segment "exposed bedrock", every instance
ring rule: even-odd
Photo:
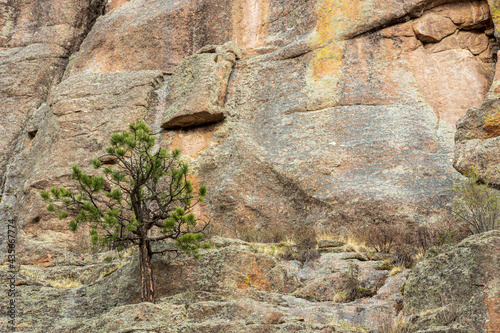
[[[214,242],[217,248],[202,252],[201,260],[195,260],[182,256],[172,260],[158,256],[155,260],[156,303],[140,302],[139,278],[139,264],[137,255],[105,264],[76,267],[72,266],[42,268],[31,266],[22,266],[18,275],[19,280],[17,307],[22,314],[17,322],[18,327],[33,332],[115,332],[126,331],[137,332],[145,330],[163,332],[316,332],[354,332],[359,330],[335,330],[343,323],[349,322],[353,326],[378,327],[395,316],[401,307],[403,300],[400,290],[408,275],[408,271],[389,277],[388,272],[380,269],[382,261],[369,260],[364,255],[356,253],[334,253],[323,254],[320,260],[303,265],[297,261],[283,261],[273,256],[263,254],[253,250],[252,245],[241,241],[219,238]],[[350,266],[357,267],[360,286],[370,291],[370,297],[359,297],[351,303],[336,303],[325,298],[339,292],[337,283],[347,274]],[[55,281],[73,281],[78,287],[67,289],[51,288]],[[6,311],[3,307],[0,311],[0,327],[6,327]],[[6,268],[0,268],[0,277],[7,279],[8,274]]]
[[[9,160],[12,156],[16,142],[26,139],[19,135],[27,116],[31,115],[46,98],[53,86],[58,83],[66,65],[68,57],[77,50],[81,42],[104,7],[102,0],[69,1],[59,0],[42,1],[36,0],[24,0],[20,1],[1,1],[0,6],[0,100],[2,107],[0,122],[0,173],[4,175]]]
[[[20,1],[1,1],[0,6],[0,102],[2,106],[0,120],[0,194],[2,198],[0,213],[0,220],[5,221],[10,217],[19,217],[24,221],[25,216],[19,212],[19,207],[23,207],[23,202],[19,197],[30,171],[30,165],[23,154],[23,150],[30,145],[37,132],[37,128],[28,128],[28,120],[35,122],[46,109],[40,107],[46,100],[51,91],[61,79],[70,55],[78,50],[81,43],[99,15],[103,14],[104,2],[100,0],[76,0],[72,1],[58,0],[39,1],[35,0],[22,0]],[[6,224],[2,222],[1,231],[3,237]]]
[[[101,153],[111,132],[126,128],[128,121],[144,118],[151,124],[163,146],[180,147],[193,161],[196,180],[208,185],[209,199],[203,212],[225,227],[238,223],[255,225],[309,223],[322,227],[356,222],[399,221],[430,223],[445,218],[446,212],[440,207],[441,199],[449,197],[451,184],[458,175],[452,166],[455,123],[470,107],[480,107],[493,80],[498,45],[494,36],[495,4],[484,1],[458,2],[443,1],[359,0],[355,1],[319,0],[249,0],[117,1],[108,1],[105,14],[99,17],[88,34],[72,32],[74,46],[58,35],[49,35],[59,43],[22,46],[26,67],[5,65],[5,94],[15,96],[9,89],[37,91],[38,97],[15,98],[15,109],[30,109],[17,118],[18,129],[1,137],[10,143],[17,134],[16,145],[1,144],[0,161],[10,162],[3,183],[2,216],[16,216],[20,225],[26,261],[50,264],[73,240],[64,221],[51,220],[44,211],[37,192],[52,185],[69,185],[70,165],[77,162],[87,169],[89,159]],[[36,54],[29,47],[59,49],[61,65],[49,75],[31,68]],[[28,40],[24,25],[9,24],[11,40]],[[76,4],[53,15],[69,20]],[[22,13],[7,8],[1,15],[22,17]],[[14,47],[7,44],[1,51],[14,58]],[[34,75],[45,83],[35,85]]]

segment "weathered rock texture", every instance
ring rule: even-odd
[[[406,279],[408,271],[388,278],[386,271],[379,271],[376,266],[381,262],[359,260],[363,255],[353,253],[325,254],[317,261],[303,265],[296,261],[281,261],[275,257],[254,251],[255,244],[219,238],[214,241],[216,248],[203,252],[199,261],[183,257],[173,260],[157,257],[155,261],[155,283],[157,287],[157,303],[138,303],[140,297],[139,282],[140,278],[137,253],[123,260],[78,267],[62,267],[38,268],[31,266],[20,266],[17,290],[18,328],[26,332],[141,332],[145,331],[168,332],[345,332],[354,332],[361,328],[375,329],[394,317],[401,311],[402,297],[400,289]],[[362,285],[376,283],[371,298],[359,298],[349,303],[335,303],[331,301],[321,301],[322,291],[318,289],[310,291],[307,297],[297,297],[296,292],[305,286],[316,284],[318,280],[330,282],[332,272],[344,272],[349,263],[362,266],[359,278]],[[5,308],[0,309],[0,329],[6,329]],[[1,268],[0,276],[6,279],[6,270]],[[54,281],[62,281],[67,283],[56,285]],[[6,294],[1,299],[6,302]]]
[[[419,263],[410,274],[404,288],[404,314],[412,316],[411,324],[412,332],[426,332],[491,333],[500,332],[500,231],[492,231],[468,238],[456,246],[442,253],[431,255],[425,260]]]
[[[309,223],[319,228],[355,222],[402,221],[432,222],[445,218],[446,212],[435,203],[448,195],[450,186],[457,174],[451,165],[455,121],[469,108],[481,105],[493,79],[497,47],[490,10],[496,4],[483,1],[460,2],[412,0],[361,0],[348,2],[329,0],[234,0],[170,1],[158,0],[58,2],[33,0],[2,4],[2,100],[7,106],[1,121],[4,129],[0,149],[0,170],[3,179],[0,218],[15,217],[20,228],[19,243],[23,263],[52,264],[76,239],[66,231],[65,223],[53,220],[45,213],[37,192],[52,185],[71,185],[69,166],[75,162],[88,169],[90,158],[101,154],[111,132],[126,128],[128,121],[145,118],[158,134],[159,145],[184,149],[193,160],[196,181],[207,184],[210,198],[203,213],[230,232],[237,223],[258,225]]]
[[[472,166],[478,171],[481,177],[488,181],[494,186],[498,187],[500,184],[500,158],[498,152],[500,147],[498,138],[500,134],[499,120],[500,78],[497,70],[495,77],[486,97],[481,106],[469,109],[467,113],[457,124],[457,131],[455,140],[456,146],[454,161],[454,166],[460,173],[466,174]],[[495,33],[498,37],[500,33],[500,24],[498,20],[500,17],[500,3],[495,0],[489,1],[491,11],[495,24]]]
[[[375,333],[392,323],[405,318],[407,332],[497,333],[499,329],[499,287],[500,231],[493,231],[467,238],[457,245],[433,248],[415,268],[390,276],[376,256],[360,253],[323,253],[320,258],[302,264],[296,261],[285,261],[263,252],[283,244],[255,244],[224,238],[212,238],[213,249],[202,252],[199,261],[182,256],[174,258],[156,257],[154,261],[157,298],[156,303],[140,303],[139,263],[137,251],[130,251],[121,259],[112,253],[97,255],[93,258],[87,258],[78,266],[47,267],[21,266],[17,274],[16,299],[18,332],[145,332],[317,332],[360,332]],[[346,274],[352,266],[358,267],[355,287],[365,291],[348,302],[332,302],[328,294],[348,285],[336,283],[338,274]],[[7,331],[6,306],[0,309],[0,330]],[[6,281],[8,274],[5,266],[0,268],[0,277]],[[106,256],[114,259],[107,264],[103,260]],[[8,298],[5,293],[0,300],[7,303]]]
[[[195,55],[185,58],[176,68],[169,83],[169,93],[166,99],[166,109],[162,127],[166,129],[185,128],[211,124],[222,121],[225,117],[223,110],[224,106],[229,78],[236,60],[241,58],[241,52],[236,44],[230,42],[220,46],[207,46],[199,50]]]
[[[157,134],[158,146],[182,148],[194,166],[194,182],[207,184],[210,199],[200,213],[209,216],[221,229],[231,233],[237,224],[266,225],[308,224],[320,228],[356,222],[432,222],[447,218],[440,204],[458,173],[451,166],[456,121],[470,109],[458,124],[455,166],[461,173],[473,163],[498,185],[499,72],[495,75],[500,19],[499,1],[395,0],[70,0],[0,1],[0,164],[1,186],[0,222],[15,218],[18,226],[17,263],[25,265],[20,273],[19,328],[36,332],[143,331],[168,331],[172,327],[182,332],[218,331],[249,332],[349,332],[356,325],[374,329],[401,311],[403,295],[399,292],[408,272],[391,277],[363,255],[325,254],[317,261],[303,266],[253,252],[242,245],[227,246],[205,254],[199,263],[157,261],[158,272],[170,272],[158,276],[160,303],[129,305],[138,300],[136,260],[114,271],[119,264],[73,267],[91,263],[96,259],[80,253],[87,246],[85,230],[75,235],[68,233],[67,224],[48,215],[38,195],[39,190],[61,185],[72,187],[69,168],[74,162],[90,172],[89,158],[101,155],[111,133],[126,128],[128,122],[144,118]],[[498,330],[496,321],[498,282],[490,277],[499,273],[486,264],[485,244],[496,249],[496,233],[462,243],[462,247],[436,257],[429,271],[472,252],[474,261],[467,261],[457,270],[469,283],[463,295],[457,295],[461,316],[441,331],[468,328],[481,332]],[[446,282],[455,283],[452,269],[428,283],[418,278],[424,269],[420,265],[410,280],[405,312],[418,315],[432,306],[444,306],[429,295],[431,302],[421,303],[412,293],[415,289],[431,294]],[[356,265],[364,297],[347,304],[332,303],[342,293],[349,261]],[[74,279],[78,271],[80,287],[61,290],[50,287],[55,279]],[[432,328],[425,314],[412,323],[419,329]],[[0,243],[5,246],[5,222],[0,227]],[[449,308],[443,308],[439,318],[449,318]],[[474,273],[468,280],[468,271],[483,269],[489,273]]]
[[[0,130],[2,134],[0,140],[0,171],[4,179],[7,166],[14,153],[14,148],[19,141],[27,140],[26,133],[21,130],[26,121],[47,98],[49,92],[60,80],[70,55],[77,50],[80,44],[98,16],[103,12],[104,5],[102,0],[75,0],[71,1],[59,0],[42,1],[34,0],[24,0],[22,1],[2,1],[0,9],[0,97],[2,108],[2,116],[0,120]]]

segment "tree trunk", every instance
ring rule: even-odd
[[[142,301],[154,303],[154,296],[153,275],[151,261],[152,256],[151,251],[150,244],[148,240],[140,240],[139,246],[140,248],[140,266],[141,270],[142,290]]]

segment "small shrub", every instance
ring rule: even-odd
[[[380,270],[386,270],[390,271],[394,267],[393,260],[391,260],[385,259],[387,260],[383,260],[379,267]]]
[[[282,256],[283,259],[288,260],[297,260],[303,263],[313,260],[320,257],[320,253],[317,248],[318,244],[316,233],[311,227],[306,226],[302,226],[295,229],[293,234],[293,238],[295,246],[285,248],[284,254]]]
[[[377,252],[382,252],[389,253],[393,246],[398,240],[401,237],[400,232],[400,228],[396,225],[384,222],[382,223],[375,224],[364,226],[359,226],[351,227],[350,231],[351,237],[371,248],[372,248]]]
[[[416,249],[411,244],[405,243],[398,243],[394,250],[395,262],[396,266],[407,268],[411,268],[415,265],[416,261]]]
[[[267,225],[261,228],[257,228],[252,226],[245,225],[237,226],[235,230],[236,237],[244,241],[252,243],[279,243],[287,240],[287,232],[282,226],[274,224],[270,224],[272,225]]]
[[[500,228],[500,195],[497,190],[490,187],[486,177],[480,175],[475,168],[471,168],[465,175],[466,177],[453,186],[453,190],[455,194],[455,198],[453,204],[453,211],[458,219],[466,224],[472,233],[476,234]]]
[[[384,253],[391,253],[394,258],[383,263],[380,269],[389,270],[396,266],[407,268],[412,268],[423,254],[429,249],[436,246],[441,246],[448,243],[455,243],[465,238],[470,234],[463,228],[463,224],[457,224],[449,221],[445,221],[431,225],[423,225],[405,222],[399,223],[392,223],[384,222],[368,226],[354,226],[350,228],[350,237],[360,243],[364,243],[376,251]]]

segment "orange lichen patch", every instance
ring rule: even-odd
[[[123,68],[122,64],[127,62],[127,59],[120,55],[110,57],[108,51],[110,50],[107,49],[103,50],[97,50],[93,59],[86,64],[81,66],[82,68],[78,68],[80,66],[76,66],[71,69],[75,69],[76,72],[84,71],[88,73],[102,73],[119,72],[121,73],[127,71]]]
[[[52,254],[48,254],[48,255],[41,256],[31,262],[27,262],[31,265],[38,267],[42,267],[47,268],[45,267],[50,267],[54,266],[54,258]]]
[[[256,53],[255,50],[264,45],[267,38],[267,29],[269,18],[269,0],[240,0],[234,2],[232,11],[233,21],[232,19],[233,29],[233,39],[246,55],[252,55]]]
[[[493,138],[499,136],[500,136],[500,112],[498,112],[498,113],[491,117],[486,119],[483,128],[486,133],[486,138]]]
[[[497,95],[500,95],[500,86],[494,89],[494,93]]]
[[[246,289],[250,287],[253,287],[259,290],[264,291],[271,291],[271,285],[268,279],[264,275],[263,270],[258,266],[256,262],[252,262],[251,266],[245,276],[237,281],[237,285],[238,289]]]
[[[129,2],[131,0],[110,0],[109,3],[108,8],[110,12],[116,9]]]
[[[212,137],[215,130],[215,126],[210,126],[184,131],[186,130],[180,130],[175,132],[172,142],[170,146],[170,150],[176,149],[176,148],[180,149],[183,155],[189,156],[196,159],[198,153],[202,151],[210,145],[213,141]]]

